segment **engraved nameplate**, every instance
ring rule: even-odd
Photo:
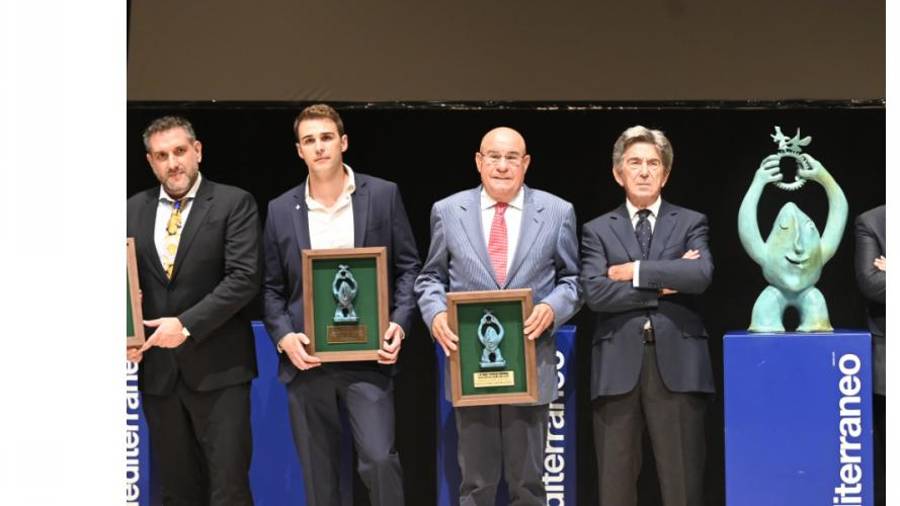
[[[474,387],[478,388],[499,387],[514,386],[515,382],[514,371],[510,370],[503,371],[489,371],[477,372],[473,374],[474,380]]]
[[[327,328],[327,344],[358,344],[367,342],[367,329],[366,325],[329,325]]]

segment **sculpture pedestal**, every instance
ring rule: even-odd
[[[828,333],[769,333],[729,332],[724,337],[726,496],[728,506],[821,504],[836,505],[871,505],[873,500],[871,338],[869,332],[840,330]]]

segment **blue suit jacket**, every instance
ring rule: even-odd
[[[414,286],[423,318],[429,327],[437,314],[447,309],[447,292],[531,288],[534,303],[547,303],[554,309],[555,323],[536,342],[539,391],[539,404],[549,403],[557,397],[556,348],[552,331],[576,313],[581,303],[578,275],[576,220],[573,205],[548,193],[526,187],[519,240],[503,286],[497,283],[484,240],[480,203],[480,187],[460,192],[435,203],[431,213],[431,243],[427,260]],[[449,368],[445,380],[445,393],[449,399]]]
[[[356,189],[351,196],[354,228],[354,247],[386,246],[387,256],[391,320],[399,324],[406,332],[410,331],[416,312],[413,284],[421,266],[415,242],[397,185],[382,179],[355,172]],[[309,227],[304,182],[269,202],[263,240],[264,262],[263,300],[265,326],[274,344],[290,332],[304,332],[301,250],[310,248]],[[280,354],[279,379],[287,384],[299,372],[284,354]]]
[[[641,253],[632,224],[624,203],[618,208],[586,223],[583,228],[582,243],[581,281],[587,306],[598,314],[593,340],[591,384],[591,397],[622,394],[631,391],[638,382],[643,354],[642,329],[648,315],[655,331],[658,367],[663,381],[670,390],[678,392],[714,392],[714,382],[707,340],[707,332],[696,310],[696,296],[704,291],[712,280],[713,264],[708,244],[708,225],[705,215],[668,203],[663,199],[654,228],[648,260],[640,262],[640,287],[632,287],[632,281],[613,281],[606,276],[609,266],[641,259]],[[684,260],[681,256],[689,249],[700,250],[700,259]],[[660,288],[676,289],[678,294],[662,296],[657,295]]]

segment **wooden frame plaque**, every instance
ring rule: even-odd
[[[129,236],[126,240],[127,268],[127,278],[126,333],[126,348],[140,347],[145,343],[145,339],[140,294],[140,288],[134,239]]]
[[[449,362],[451,381],[451,400],[454,407],[484,405],[511,404],[524,404],[537,402],[538,396],[535,342],[527,339],[523,330],[525,321],[531,313],[533,306],[531,288],[489,291],[455,292],[448,293],[448,325],[459,338],[458,350],[451,353]]]
[[[386,247],[369,247],[344,249],[306,249],[301,251],[303,288],[304,331],[310,340],[307,352],[320,358],[324,362],[379,360],[378,351],[382,347],[389,320]]]

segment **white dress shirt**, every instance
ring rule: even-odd
[[[645,208],[651,212],[647,219],[648,219],[651,229],[651,234],[654,230],[657,217],[661,204],[661,197],[658,196],[656,200],[649,206]],[[635,206],[626,198],[626,206],[628,213],[631,218],[631,223],[635,229],[639,219],[638,212],[642,209]],[[640,259],[635,262],[633,273],[633,286],[638,287],[639,283]]]
[[[159,261],[165,270],[165,262],[163,261],[165,249],[165,239],[168,234],[166,229],[174,207],[175,201],[165,191],[162,185],[160,185],[159,200],[157,208],[154,230],[154,242],[158,255]],[[198,176],[194,184],[183,198],[185,201],[181,210],[181,220],[179,226],[182,230],[186,224],[192,207],[192,202],[196,197],[197,191],[202,179],[202,175],[198,172]]]
[[[517,246],[520,233],[524,200],[524,187],[521,187],[517,194],[509,203],[504,215],[507,231],[507,260],[506,262],[507,274],[512,262]],[[483,237],[484,237],[486,247],[489,243],[491,227],[494,218],[496,201],[488,195],[484,188],[482,188],[480,199]]]
[[[344,188],[332,206],[327,207],[311,197],[309,177],[307,177],[305,188],[305,200],[308,210],[308,220],[311,249],[354,248],[354,228],[352,202],[351,196],[356,187],[354,173],[348,165],[344,164],[346,176]]]

